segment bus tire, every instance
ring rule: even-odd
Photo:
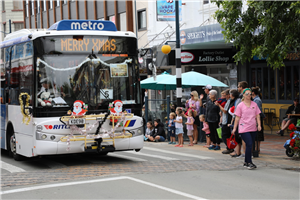
[[[15,159],[13,160],[20,161],[24,159],[24,157],[16,153],[16,143],[15,134],[13,129],[11,126],[10,132],[8,134],[8,139],[9,141],[7,145],[8,149],[9,155]]]

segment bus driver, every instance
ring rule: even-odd
[[[56,87],[56,85],[53,81],[53,88],[50,88],[49,78],[42,78],[40,82],[42,85],[41,89],[37,96],[39,99],[43,92],[50,92],[50,96],[56,104],[66,104],[66,102],[62,99],[65,97],[65,93],[63,92],[59,92]]]

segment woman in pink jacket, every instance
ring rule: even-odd
[[[261,126],[260,115],[261,111],[260,110],[255,102],[251,101],[251,89],[247,88],[243,90],[243,97],[242,102],[238,105],[234,114],[236,115],[234,126],[232,133],[233,135],[236,131],[238,125],[239,131],[239,133],[246,144],[246,148],[245,157],[244,167],[248,167],[246,168],[251,169],[257,168],[252,162],[252,145],[255,141],[255,137],[257,133],[257,129],[259,131],[261,130]]]

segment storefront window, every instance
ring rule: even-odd
[[[274,70],[270,68],[269,67],[270,79],[269,81],[270,85],[270,98],[271,100],[275,100],[276,96],[276,92],[275,81],[275,70]]]
[[[299,91],[300,93],[300,85],[299,81],[300,71],[300,67],[298,66],[294,66],[293,76],[294,88],[294,97],[298,97],[300,96]]]
[[[283,96],[285,95],[284,91],[285,81],[284,79],[285,75],[285,68],[281,68],[279,71],[279,80],[278,78],[279,84],[279,99],[282,100],[286,97]]]

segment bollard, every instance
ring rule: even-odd
[[[145,125],[145,133],[146,131],[148,119],[148,96],[145,96],[145,122],[144,127]]]

